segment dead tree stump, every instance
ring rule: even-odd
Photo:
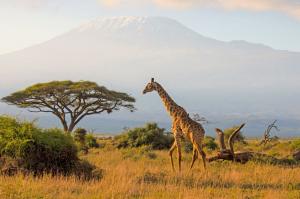
[[[245,163],[250,160],[253,156],[253,152],[248,151],[244,152],[234,152],[234,141],[236,136],[245,125],[246,124],[243,124],[233,132],[230,136],[228,140],[228,143],[229,149],[227,149],[225,143],[224,132],[220,129],[216,128],[217,138],[218,138],[220,150],[217,155],[212,157],[208,158],[208,162],[210,162],[218,160],[227,160],[234,161],[242,163]]]

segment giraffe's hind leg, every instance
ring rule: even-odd
[[[169,151],[170,158],[173,171],[175,171],[175,169],[173,159],[173,152],[175,149],[177,145],[176,146],[176,142],[175,140],[172,146]]]
[[[205,152],[204,152],[202,147],[201,144],[197,143],[196,146],[196,148],[198,152],[202,157],[204,169],[206,169],[206,156]]]
[[[190,167],[190,171],[192,169],[195,162],[198,157],[198,153],[196,149],[195,148],[194,146],[193,148],[193,155],[192,162]]]

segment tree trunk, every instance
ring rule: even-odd
[[[71,133],[74,129],[74,128],[76,125],[74,121],[71,121],[68,129],[67,130],[68,133]]]
[[[67,132],[68,132],[68,128],[69,129],[67,124],[66,121],[60,118],[60,120],[63,126],[64,131]]]
[[[56,117],[58,117],[62,125],[65,132],[68,132],[68,126],[66,121],[65,118],[61,117],[59,114],[53,113]]]

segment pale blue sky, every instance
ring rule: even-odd
[[[300,51],[300,1],[294,0],[246,0],[242,1],[236,0],[219,1],[211,0],[187,0],[183,1],[179,0],[95,0],[6,0],[0,0],[0,54],[23,48],[49,39],[96,17],[105,16],[166,16],[177,20],[183,24],[205,36],[225,41],[236,40],[244,40],[256,43],[262,43],[277,49],[296,51]]]

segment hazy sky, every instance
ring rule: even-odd
[[[236,40],[245,40],[251,42],[265,44],[277,49],[296,51],[300,51],[300,0],[0,0],[0,54],[12,51],[26,47],[49,39],[96,17],[103,16],[164,16],[176,19],[180,22],[203,35],[225,41]]]

